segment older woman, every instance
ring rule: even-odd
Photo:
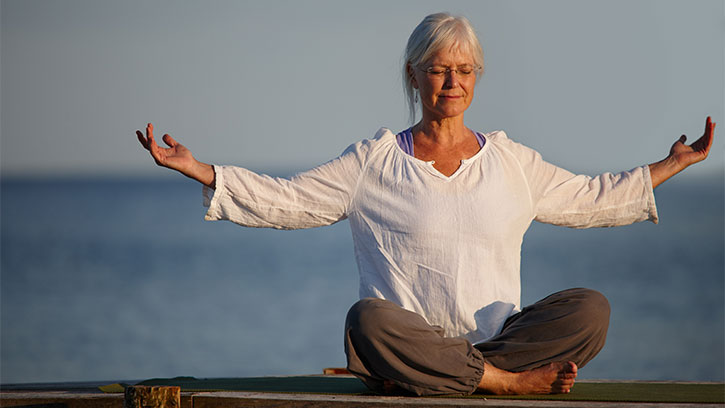
[[[682,169],[707,157],[715,125],[707,118],[704,136],[687,147],[684,136],[673,145],[666,160],[618,174],[604,174],[594,178],[574,174],[545,162],[538,153],[509,139],[503,131],[482,134],[466,128],[463,117],[473,98],[475,85],[483,70],[483,55],[477,38],[467,19],[442,13],[427,16],[414,30],[408,42],[403,77],[413,117],[419,104],[423,118],[412,127],[397,134],[382,128],[373,138],[353,144],[340,157],[290,179],[272,178],[237,167],[213,166],[195,160],[190,151],[165,134],[166,149],[156,145],[151,124],[137,137],[159,165],[174,169],[203,183],[208,220],[228,220],[246,226],[286,229],[324,226],[349,218],[360,276],[360,300],[350,309],[345,326],[345,346],[349,370],[378,393],[402,390],[420,395],[455,393],[466,394],[478,390],[495,393],[567,393],[572,387],[578,370],[597,354],[605,342],[609,315],[608,301],[596,291],[570,288],[520,309],[520,252],[523,235],[533,220],[578,228],[622,225],[644,220],[657,221],[653,188]]]

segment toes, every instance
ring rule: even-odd
[[[401,390],[393,381],[389,380],[384,380],[383,383],[383,389],[385,394],[388,395],[392,395],[397,393]]]
[[[575,363],[568,361],[570,362],[556,364],[558,365],[557,374],[557,379],[553,385],[552,383],[552,393],[570,393],[571,389],[574,385],[577,374],[578,369]]]

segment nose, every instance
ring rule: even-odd
[[[445,77],[445,82],[444,84],[449,88],[454,88],[458,86],[458,82],[459,80],[458,75],[459,75],[457,71],[453,70],[450,70],[446,72]]]

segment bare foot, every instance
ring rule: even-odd
[[[577,373],[577,365],[571,361],[552,363],[532,370],[515,373],[499,369],[485,362],[484,374],[479,385],[479,390],[498,395],[548,394],[569,393],[574,384]]]
[[[393,381],[389,380],[384,380],[383,382],[383,386],[384,394],[388,395],[393,394],[398,390],[397,386]]]
[[[389,395],[387,396],[396,395],[402,395],[406,393],[406,392],[403,388],[399,387],[396,383],[391,380],[384,380],[383,383],[383,395]]]

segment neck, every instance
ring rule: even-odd
[[[464,126],[463,115],[459,117],[436,119],[432,119],[424,118],[411,129],[414,137],[423,138],[440,145],[449,145],[459,143],[471,132]]]

